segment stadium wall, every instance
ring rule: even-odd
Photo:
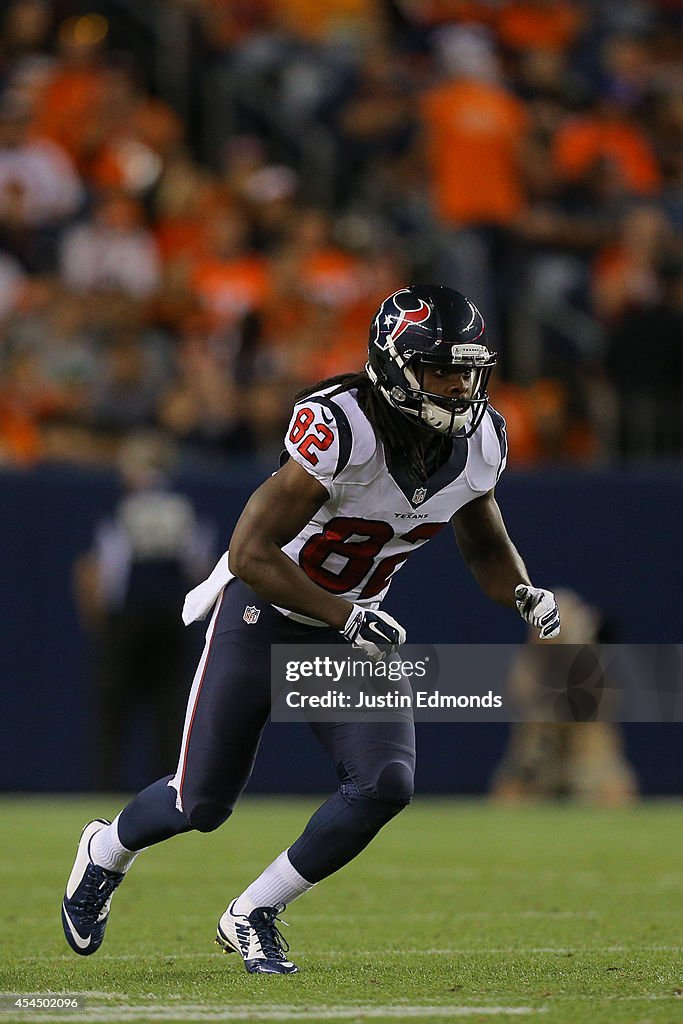
[[[91,786],[88,754],[91,718],[87,641],[78,623],[71,585],[73,560],[90,545],[95,522],[112,508],[120,489],[110,472],[47,466],[29,471],[0,471],[0,618],[3,638],[0,654],[3,712],[0,718],[0,788],[6,791],[83,791]],[[510,531],[538,583],[573,588],[605,611],[615,642],[680,642],[680,511],[683,506],[683,479],[678,469],[636,468],[587,473],[566,469],[506,474],[497,493]],[[461,562],[446,530],[408,563],[395,582],[385,607],[409,628],[409,638],[423,642],[515,642],[523,640],[524,627],[514,614],[492,605],[480,594]],[[420,725],[418,791],[474,794],[484,791],[505,743],[504,726]],[[315,792],[334,785],[333,772],[305,726],[279,725],[269,727],[250,787],[252,792]],[[627,748],[646,793],[671,794],[683,792],[682,725],[643,725],[624,726]],[[186,473],[177,481],[203,516],[219,524],[221,542],[225,544],[247,496],[271,471],[248,464],[219,474],[209,471]],[[147,783],[144,723],[132,740],[127,773],[131,790]],[[204,625],[190,627],[197,652],[202,645]]]

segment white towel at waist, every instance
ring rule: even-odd
[[[185,625],[205,618],[214,605],[227,583],[235,577],[228,567],[228,552],[226,551],[219,560],[210,575],[201,583],[187,594],[184,603],[182,617]]]

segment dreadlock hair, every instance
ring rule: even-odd
[[[451,448],[450,439],[445,437],[438,438],[432,432],[413,425],[384,399],[365,372],[340,374],[326,379],[304,389],[295,395],[295,403],[331,386],[334,390],[327,396],[331,398],[340,393],[357,389],[359,406],[372,426],[376,435],[383,444],[388,463],[399,462],[407,466],[410,475],[416,483],[423,483],[428,477],[427,456],[428,450],[430,466],[436,454],[439,463]]]

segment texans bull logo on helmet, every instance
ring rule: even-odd
[[[420,299],[417,308],[403,308],[399,303],[399,296],[407,297],[410,302],[411,295],[408,289],[402,289],[387,299],[382,306],[383,311],[390,303],[399,311],[395,313],[386,311],[383,313],[386,327],[391,327],[392,321],[394,325],[388,336],[388,342],[395,342],[410,326],[418,326],[425,323],[431,315],[430,307],[424,300]]]

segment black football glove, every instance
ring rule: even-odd
[[[351,613],[341,633],[355,648],[360,649],[373,661],[382,661],[388,654],[392,654],[406,641],[406,631],[397,621],[383,611],[373,611],[354,605]]]

